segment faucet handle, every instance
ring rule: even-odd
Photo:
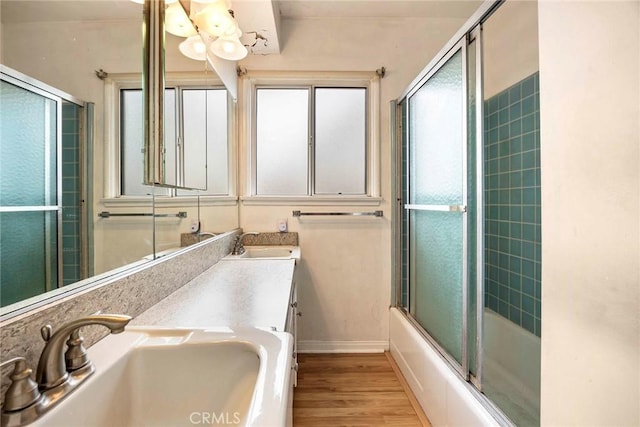
[[[42,326],[40,330],[41,334],[42,337],[45,342],[48,342],[53,332],[53,327],[49,324],[45,324],[47,325]]]
[[[76,328],[69,336],[69,339],[66,341],[67,349],[64,356],[66,368],[68,372],[76,371],[90,364],[91,362],[88,357],[87,351],[83,344],[84,339],[80,334],[80,328]],[[99,310],[91,314],[93,316],[101,315],[103,310]]]
[[[10,377],[12,381],[5,394],[4,399],[3,412],[19,411],[27,407],[40,400],[41,395],[38,389],[38,385],[31,379],[32,369],[28,368],[24,357],[16,357],[0,364],[1,367],[14,363],[14,369]]]
[[[68,372],[75,371],[86,366],[90,361],[86,349],[83,345],[84,339],[80,334],[78,329],[73,330],[66,342],[68,348],[65,354],[65,364]]]

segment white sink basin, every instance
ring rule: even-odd
[[[300,246],[245,246],[245,252],[239,255],[228,255],[223,258],[223,260],[254,259],[293,259],[300,260]]]
[[[291,366],[292,342],[289,334],[252,328],[238,329],[223,328],[203,329],[158,329],[138,327],[127,329],[123,334],[109,336],[89,349],[89,354],[96,367],[96,372],[79,387],[38,421],[35,425],[52,426],[189,426],[200,424],[251,426],[284,426],[287,419],[288,390]]]

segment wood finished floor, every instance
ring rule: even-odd
[[[299,354],[298,385],[294,392],[293,427],[319,426],[429,426],[428,421],[418,406],[411,393],[407,394],[405,390],[406,385],[390,356],[381,353],[377,354]]]

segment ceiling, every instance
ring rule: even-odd
[[[359,17],[371,17],[376,18],[387,17],[452,18],[467,19],[484,1],[451,0],[330,0],[278,0],[281,16],[287,18],[317,18],[340,17],[352,18]]]
[[[467,18],[478,8],[482,1],[458,0],[287,0],[273,0],[279,10],[281,16],[286,18],[375,17],[410,17],[433,18]],[[24,22],[114,20],[140,19],[142,6],[129,0],[0,0],[2,22]],[[242,10],[244,14],[251,13],[254,5],[264,4],[265,0],[232,0],[232,8]],[[263,10],[256,10],[254,19],[262,15]],[[241,20],[241,13],[236,14]]]
[[[288,18],[380,18],[387,17],[402,18],[406,17],[467,19],[483,1],[455,0],[270,0],[231,0],[231,4],[243,33],[241,41],[254,54],[276,54],[280,52],[277,30],[279,17]],[[131,20],[142,21],[142,6],[129,0],[0,0],[0,17],[3,23],[52,22],[69,22],[114,21]]]

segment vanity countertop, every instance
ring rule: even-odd
[[[197,277],[132,320],[131,325],[147,325],[175,327],[245,326],[272,327],[284,332],[295,265],[295,260],[252,260],[220,261]]]

